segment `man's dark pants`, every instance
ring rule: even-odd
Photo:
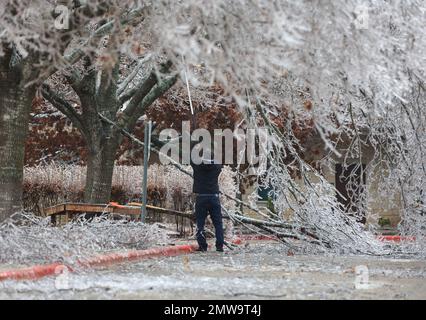
[[[215,228],[216,244],[216,249],[223,249],[224,239],[222,218],[220,201],[218,195],[197,195],[195,207],[195,211],[197,227],[197,240],[200,248],[207,251],[207,245],[204,228],[206,219],[209,213]]]

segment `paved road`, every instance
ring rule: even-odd
[[[247,247],[225,254],[211,252],[122,264],[94,271],[88,271],[57,278],[46,278],[35,282],[11,281],[0,283],[0,299],[45,299],[49,298],[58,299],[265,299],[426,299],[426,260],[357,256],[287,255],[287,251],[280,244],[264,243],[252,243]],[[368,276],[368,283],[366,277],[361,275],[357,276],[355,271]]]

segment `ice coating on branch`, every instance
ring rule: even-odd
[[[13,50],[11,67],[35,53],[41,53],[38,65],[45,75],[73,62],[72,58],[83,52],[97,59],[97,69],[108,71],[119,56],[130,65],[139,65],[150,54],[149,68],[134,74],[136,80],[144,77],[152,70],[158,70],[157,62],[172,61],[172,73],[180,74],[188,68],[191,85],[201,91],[208,85],[219,85],[232,96],[251,125],[267,127],[270,132],[270,143],[274,147],[268,155],[269,167],[268,172],[259,172],[259,184],[272,185],[273,205],[282,212],[292,210],[295,224],[292,235],[305,239],[306,233],[301,228],[314,232],[322,248],[381,253],[383,248],[354,219],[348,218],[336,203],[334,186],[321,176],[322,168],[334,166],[337,156],[345,165],[352,163],[362,164],[365,145],[373,148],[372,156],[366,165],[367,180],[377,180],[380,184],[380,193],[392,204],[393,195],[402,205],[402,221],[399,226],[403,234],[417,236],[419,250],[424,252],[425,222],[425,121],[424,94],[426,38],[424,31],[425,4],[422,0],[404,1],[346,1],[222,0],[108,1],[109,11],[93,0],[81,8],[70,8],[71,26],[65,31],[56,24],[58,16],[51,14],[57,5],[69,5],[67,1],[28,0],[24,1],[1,1],[0,6],[0,55],[6,50]],[[304,146],[292,128],[295,122],[304,123],[319,135],[326,151],[318,165],[314,167],[301,156]],[[130,78],[121,79],[122,89],[134,87],[133,76],[129,70]],[[274,119],[279,113],[287,113],[286,119],[281,127],[276,126]],[[120,40],[106,50],[105,40],[109,37]],[[288,220],[282,213],[272,219],[285,224]],[[343,139],[349,142],[343,151],[339,144]],[[301,178],[303,185],[296,183],[295,174]]]
[[[0,263],[5,265],[10,264],[20,264],[27,265],[61,262],[78,267],[77,259],[89,258],[99,254],[116,250],[120,251],[132,249],[145,249],[160,244],[165,244],[168,240],[166,233],[155,224],[150,225],[122,220],[116,221],[105,216],[95,218],[91,222],[82,218],[60,227],[50,227],[50,218],[39,217],[26,213],[18,213],[0,225]]]

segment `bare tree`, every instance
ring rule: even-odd
[[[105,22],[103,17],[114,1],[101,1],[89,4],[82,1],[40,1],[5,1],[0,4],[0,115],[1,140],[0,147],[2,155],[0,161],[0,222],[21,208],[22,180],[25,141],[28,129],[28,123],[32,100],[35,96],[38,85],[59,69],[65,66],[76,63],[84,54],[83,48],[90,47],[89,43],[94,42],[111,29],[113,24],[127,23],[139,17],[141,12],[140,8],[124,10],[112,13],[113,18]],[[79,45],[69,49],[70,42],[75,36],[79,36]],[[98,22],[100,28],[90,32],[90,24]],[[58,24],[59,20],[67,25],[64,29]]]
[[[133,131],[138,119],[142,116],[153,102],[173,86],[177,79],[176,75],[165,75],[152,71],[131,89],[127,90],[122,89],[121,85],[127,83],[126,79],[120,83],[119,78],[120,62],[118,58],[111,70],[97,70],[89,63],[84,69],[84,74],[79,74],[75,68],[72,75],[67,75],[68,81],[81,102],[81,114],[76,110],[72,104],[59,94],[54,92],[48,84],[43,85],[42,94],[50,103],[70,119],[75,127],[79,129],[85,140],[89,151],[87,163],[87,171],[85,191],[85,201],[91,203],[106,203],[110,200],[112,177],[117,149],[121,144],[123,137],[119,130],[102,121],[99,114],[119,124],[128,131]],[[164,64],[160,71],[169,72],[170,65]],[[124,103],[126,103],[126,108],[122,109]],[[128,77],[134,77],[131,73]],[[86,62],[90,59],[86,57]]]
[[[13,59],[18,59],[16,50],[8,47],[3,57],[0,57],[0,168],[0,222],[12,213],[21,209],[21,202],[23,171],[24,153],[24,147],[26,138],[31,107],[31,102],[35,94],[36,89],[35,85],[31,85],[27,86],[27,82],[35,80],[35,75],[29,58],[24,62],[13,63]]]

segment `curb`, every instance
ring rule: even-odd
[[[126,252],[100,255],[87,259],[77,261],[78,265],[87,269],[95,267],[102,266],[129,261],[141,260],[163,256],[174,256],[192,253],[198,248],[198,244],[189,244],[183,245],[153,248],[144,250],[134,250]],[[75,271],[70,267],[60,263],[53,263],[46,265],[38,265],[26,268],[9,270],[0,272],[0,281],[9,280],[36,280],[48,276],[61,274],[66,269],[70,272]],[[239,245],[245,241],[256,240],[277,240],[278,237],[262,235],[240,235],[233,239],[232,244]],[[411,242],[416,241],[416,237],[392,236],[378,236],[377,238],[379,241],[399,243],[405,241]]]
[[[274,236],[271,236],[259,234],[254,234],[256,235],[239,235],[238,238],[242,241],[259,240],[279,240],[278,237]]]
[[[87,268],[106,265],[128,261],[132,261],[157,257],[162,256],[174,256],[182,254],[186,254],[191,253],[197,249],[198,245],[192,244],[194,245],[181,245],[155,248],[143,250],[135,250],[122,253],[114,253],[97,256],[93,258],[78,261],[79,265]]]
[[[60,263],[54,263],[47,265],[39,265],[31,267],[20,269],[14,269],[6,271],[0,272],[0,281],[9,280],[25,280],[38,279],[43,277],[60,273],[64,268],[71,269]]]
[[[377,236],[377,238],[379,241],[386,242],[397,242],[395,243],[404,242],[414,242],[416,241],[416,237],[412,236],[398,236],[394,235],[396,236]]]
[[[411,236],[387,235],[378,235],[380,236],[376,236],[376,239],[383,242],[393,242],[397,243],[404,242],[415,242],[417,237]],[[234,241],[235,244],[240,244],[244,241],[257,240],[277,240],[279,239],[275,236],[259,235],[239,235]]]
[[[147,259],[162,256],[173,256],[191,253],[197,249],[198,245],[193,244],[191,245],[181,245],[155,248],[143,250],[135,250],[122,253],[114,253],[96,256],[92,258],[76,261],[82,268],[90,268],[128,261]],[[70,272],[75,271],[70,267],[60,263],[52,263],[54,264],[43,265],[39,265],[21,269],[16,269],[0,272],[0,281],[9,280],[36,280],[48,276],[60,274],[66,269]]]

